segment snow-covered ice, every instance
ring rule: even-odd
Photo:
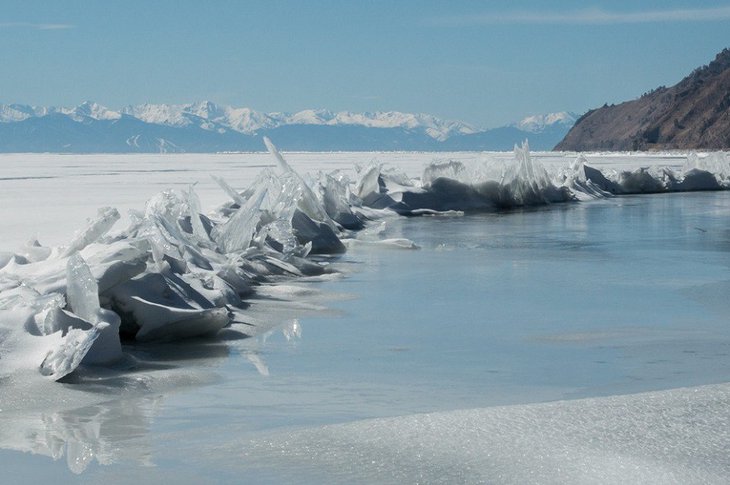
[[[725,483],[730,469],[729,449],[730,384],[579,400],[421,414],[361,421],[264,435],[240,444],[240,451],[248,467],[258,472],[269,482],[411,483],[635,483],[652,484]]]

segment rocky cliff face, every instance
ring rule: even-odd
[[[669,88],[660,87],[635,100],[591,110],[580,118],[561,142],[556,146],[554,150],[646,150],[669,149],[730,149],[730,49],[725,49],[708,65],[697,69],[677,84]]]

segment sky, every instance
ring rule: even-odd
[[[165,1],[68,1],[0,0],[0,102],[71,107],[89,99],[114,109],[141,103],[185,103],[205,100],[263,111],[293,112],[309,108],[339,111],[399,111],[431,114],[445,119],[462,120],[482,128],[500,126],[533,114],[570,110],[580,114],[591,108],[632,99],[660,85],[671,85],[730,45],[730,1],[569,1],[447,1],[411,0]]]

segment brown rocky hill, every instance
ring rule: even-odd
[[[618,150],[699,149],[730,149],[730,49],[725,48],[709,65],[697,69],[677,84],[669,88],[661,87],[645,94],[641,98],[616,105],[607,105],[588,112],[580,118],[560,143],[556,146],[554,150]]]

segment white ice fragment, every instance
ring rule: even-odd
[[[159,216],[171,221],[175,221],[184,215],[185,202],[174,190],[165,190],[152,197],[146,202],[145,213],[145,217],[150,218],[155,216]]]
[[[544,191],[552,185],[552,184],[546,171],[542,165],[537,162],[533,162],[529,150],[528,142],[526,141],[520,146],[515,145],[514,150],[515,163],[509,166],[504,175],[502,184],[509,187],[512,197],[518,205],[523,205],[531,203],[547,201]]]
[[[557,176],[560,180],[561,185],[569,190],[575,195],[578,200],[589,200],[609,197],[613,194],[602,189],[591,180],[589,180],[586,174],[586,168],[587,160],[583,154],[580,154],[570,165],[562,170]]]
[[[364,199],[372,194],[381,194],[383,191],[380,185],[380,173],[383,165],[373,163],[361,172],[360,178],[356,186],[356,194],[359,198]]]
[[[171,255],[174,259],[181,258],[188,262],[192,263],[201,268],[208,269],[212,269],[207,258],[201,254],[193,241],[191,241],[187,234],[182,231],[177,221],[166,218],[159,215],[155,215],[150,218],[159,230],[160,234],[166,242],[163,247],[170,249],[175,248],[174,253],[166,251],[165,253]]]
[[[50,335],[59,331],[65,334],[71,329],[90,330],[93,326],[91,323],[66,310],[62,309],[62,305],[54,304],[56,305],[49,305],[42,311],[35,315],[34,320],[36,324],[34,328],[26,324],[26,328],[31,334]]]
[[[246,199],[234,189],[222,178],[218,176],[211,174],[211,177],[221,188],[234,202],[240,206],[244,206]]]
[[[703,157],[694,152],[689,152],[687,159],[682,168],[682,171],[685,176],[690,172],[694,170],[700,170],[708,172],[712,174],[720,185],[725,188],[730,188],[730,161],[724,152],[712,152]]]
[[[90,244],[96,241],[110,230],[113,225],[119,220],[120,214],[115,208],[105,207],[98,210],[96,219],[90,220],[86,228],[77,234],[66,250],[65,255],[70,255],[75,252],[81,250]]]
[[[98,292],[98,285],[88,266],[80,254],[76,253],[70,257],[67,263],[67,287],[66,291],[68,306],[79,317],[93,325],[92,329],[94,345],[86,349],[84,362],[90,364],[106,363],[115,361],[122,357],[121,343],[119,338],[120,318],[116,313],[100,308]]]
[[[192,186],[190,186],[186,194],[187,202],[192,230],[194,236],[203,241],[208,241],[209,239],[200,217],[201,210],[200,205],[200,201]]]
[[[390,167],[381,171],[382,182],[385,186],[386,191],[390,193],[408,191],[416,190],[416,185],[413,180],[410,179],[407,174],[393,167]]]
[[[464,211],[458,210],[448,210],[440,211],[429,209],[416,209],[410,212],[414,215],[426,216],[437,217],[462,217],[465,215]]]
[[[270,154],[274,156],[278,164],[280,169],[284,172],[292,172],[294,171],[291,167],[286,161],[268,137],[264,137],[263,140]]]
[[[465,177],[462,176],[467,172],[466,166],[462,162],[454,160],[448,160],[444,161],[436,161],[428,165],[424,170],[422,177],[422,181],[424,185],[430,184],[438,178],[443,177],[463,182],[465,181]]]
[[[66,290],[67,302],[71,310],[80,317],[94,324],[98,323],[99,311],[98,285],[89,268],[89,267],[80,254],[75,253],[68,259],[67,266],[67,288]]]
[[[41,374],[54,380],[58,380],[72,372],[76,369],[92,346],[94,342],[99,335],[103,327],[94,327],[88,331],[77,329],[70,329],[57,345],[51,350],[47,354],[40,365],[40,370]]]
[[[289,190],[298,208],[311,219],[327,224],[331,229],[336,230],[336,227],[313,191],[300,175],[288,164],[270,140],[264,136],[264,141],[269,151],[275,158],[281,170],[288,176],[291,186]]]
[[[211,235],[218,245],[227,253],[243,251],[249,247],[254,233],[261,216],[260,206],[267,192],[265,187],[256,194],[255,194],[242,206],[237,211],[224,225],[214,227]]]
[[[92,243],[80,252],[86,260],[93,275],[99,285],[101,291],[135,275],[144,270],[147,256],[145,251],[132,245],[126,241],[119,241],[108,244]],[[0,289],[5,283],[14,286],[22,284],[33,288],[43,294],[55,292],[66,293],[67,277],[67,258],[55,256],[40,262],[24,264],[19,264],[13,259],[0,270]]]
[[[358,239],[354,238],[352,239],[343,239],[343,244],[348,248],[352,248],[360,246],[375,246],[396,249],[420,249],[420,246],[411,240],[406,238],[391,238],[379,240]]]
[[[282,219],[278,219],[263,227],[261,232],[264,240],[269,239],[270,245],[279,252],[286,255],[299,253],[302,247],[297,240],[293,232],[291,222]]]
[[[123,329],[125,334],[134,334],[138,340],[172,340],[210,334],[225,326],[230,320],[227,308],[214,306],[214,302],[223,305],[240,301],[228,284],[211,273],[203,271],[196,275],[178,275],[171,272],[161,273],[147,273],[115,287],[106,294],[111,308],[126,316]],[[223,285],[231,298],[226,301],[221,290],[216,289],[216,284]]]
[[[170,248],[159,229],[155,227],[154,229],[148,229],[146,236],[147,241],[149,242],[151,255],[157,272],[162,272],[169,267],[168,263],[164,260],[166,249]]]
[[[353,230],[362,229],[363,223],[359,218],[352,213],[351,205],[353,204],[353,198],[349,190],[349,180],[345,177],[336,177],[336,174],[329,174],[325,175],[321,175],[320,186],[322,200],[322,204],[329,217],[345,228]],[[356,203],[361,203],[358,199]]]
[[[83,359],[81,363],[95,365],[101,365],[119,361],[123,356],[119,332],[121,322],[120,318],[116,313],[102,308],[99,311],[99,321],[95,326],[94,330],[98,331],[98,335]]]

